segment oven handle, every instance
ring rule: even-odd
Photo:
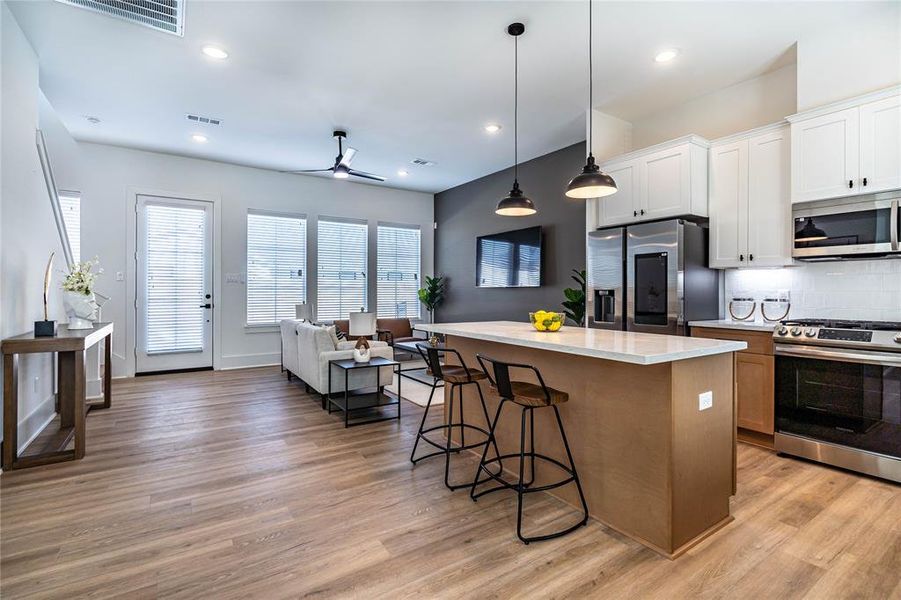
[[[803,346],[792,346],[784,344],[774,344],[774,355],[782,356],[828,360],[851,363],[857,363],[887,366],[901,366],[901,354],[888,353],[884,352],[836,350]]]
[[[899,201],[895,200],[891,205],[890,216],[890,230],[892,250],[897,252],[900,248],[899,247],[899,229],[901,229],[901,222],[899,222]]]

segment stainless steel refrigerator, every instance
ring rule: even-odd
[[[708,267],[708,229],[705,225],[679,219],[603,229],[588,233],[587,258],[586,322],[587,327],[678,335],[686,335],[688,321],[721,318],[721,271]]]

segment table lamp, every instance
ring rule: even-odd
[[[312,322],[312,306],[307,303],[299,303],[295,305],[295,311],[296,319],[302,320],[306,322]]]
[[[357,362],[369,362],[370,358],[370,348],[367,338],[370,338],[376,334],[376,317],[375,313],[358,312],[360,313],[350,313],[349,318],[349,337],[358,337],[354,350],[354,360]]]

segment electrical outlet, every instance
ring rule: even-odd
[[[120,271],[117,271],[116,274],[116,281],[124,281],[124,273]]]
[[[713,407],[713,395],[712,391],[707,391],[702,393],[698,395],[699,407],[699,411],[707,410]]]

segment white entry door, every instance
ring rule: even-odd
[[[137,373],[169,370],[205,368],[212,367],[213,300],[212,295],[212,206],[209,202],[140,195],[138,199],[137,214],[136,367]]]

